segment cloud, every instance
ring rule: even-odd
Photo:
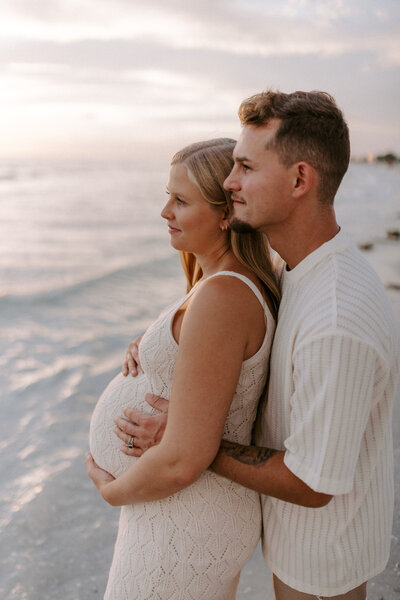
[[[0,34],[3,39],[50,41],[64,43],[83,40],[139,39],[172,41],[186,35],[193,25],[193,19],[184,17],[178,20],[170,12],[167,5],[158,7],[149,2],[143,3],[134,1],[127,3],[108,0],[88,0],[48,1],[43,4],[21,0],[10,3],[7,10],[3,10],[0,25]]]
[[[285,91],[296,89],[326,89],[336,97],[351,121],[357,116],[357,128],[380,128],[390,137],[390,129],[386,123],[396,121],[399,102],[398,70],[400,63],[398,32],[400,4],[391,0],[382,0],[378,8],[373,0],[285,0],[279,3],[266,0],[206,0],[191,4],[184,0],[149,0],[145,3],[133,0],[9,0],[0,20],[0,105],[10,136],[13,130],[8,123],[12,113],[15,128],[32,130],[31,120],[38,119],[43,129],[52,127],[59,133],[62,121],[73,136],[82,130],[95,137],[100,130],[105,139],[118,129],[124,137],[135,129],[136,134],[174,136],[177,132],[228,133],[234,136],[238,129],[236,113],[239,102],[245,97],[267,87],[281,88]]]
[[[160,0],[149,0],[145,3],[133,0],[81,0],[33,2],[26,0],[14,0],[3,14],[0,26],[3,39],[13,35],[15,39],[31,39],[59,42],[76,42],[80,40],[122,40],[164,44],[176,49],[195,48],[249,55],[274,56],[306,54],[338,55],[355,50],[374,50],[381,61],[399,64],[400,59],[396,50],[398,37],[399,5],[389,0],[383,0],[378,11],[370,0],[346,2],[339,0],[287,0],[281,3],[253,1],[249,2],[204,0],[200,3],[188,3],[183,0],[171,0],[167,3]]]

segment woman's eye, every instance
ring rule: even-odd
[[[183,200],[178,197],[176,199],[176,203],[179,205],[183,205],[186,203]]]

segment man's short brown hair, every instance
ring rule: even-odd
[[[318,172],[320,180],[318,194],[321,201],[328,204],[333,202],[335,194],[348,167],[350,155],[349,131],[342,113],[331,96],[327,93],[318,91],[305,92],[297,91],[289,94],[267,90],[243,101],[239,109],[239,117],[242,125],[264,126],[273,118],[281,119],[281,124],[272,142],[268,145],[268,149],[276,151],[282,163],[287,167],[299,161],[306,161]]]

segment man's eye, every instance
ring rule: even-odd
[[[247,171],[250,170],[250,167],[244,163],[242,163],[243,170]]]

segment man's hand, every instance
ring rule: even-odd
[[[122,373],[125,377],[130,373],[134,377],[136,377],[138,373],[138,367],[143,371],[139,358],[139,346],[142,336],[139,336],[129,344],[121,369]]]
[[[147,403],[155,409],[159,411],[159,414],[153,415],[142,413],[131,408],[124,409],[124,413],[125,417],[116,417],[114,421],[116,425],[114,432],[125,444],[121,449],[122,452],[129,456],[139,457],[150,447],[158,444],[161,440],[166,427],[169,403],[168,400],[152,394],[146,394],[145,399]],[[133,436],[133,448],[128,447],[131,436]]]

